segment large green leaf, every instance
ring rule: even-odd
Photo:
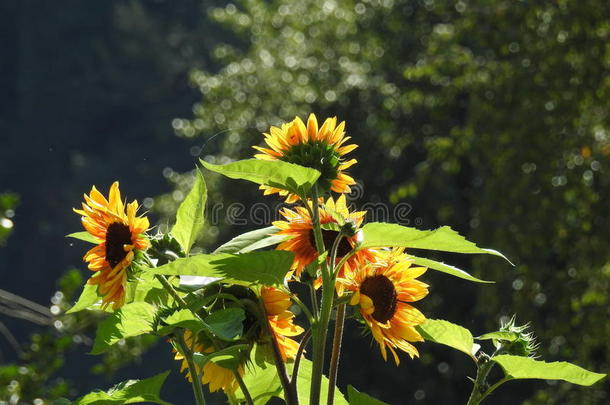
[[[91,353],[96,354],[101,353],[120,340],[126,338],[136,336],[153,331],[153,327],[155,316],[155,308],[151,305],[145,302],[135,302],[125,305],[99,324],[97,329],[93,347]]]
[[[186,258],[181,258],[159,267],[146,270],[155,274],[178,275],[185,275],[221,278],[230,283],[245,285],[255,284],[274,285],[282,284],[286,274],[290,269],[293,258],[293,253],[285,251],[261,251],[239,254],[204,254],[196,255]]]
[[[350,405],[389,405],[382,401],[376,399],[364,393],[359,392],[352,386],[348,384],[348,397]]]
[[[419,257],[415,256],[411,256],[414,264],[427,267],[431,269],[439,271],[467,280],[482,283],[493,283],[493,281],[487,281],[479,279],[471,275],[465,271],[453,266],[440,262],[429,259]]]
[[[97,293],[98,286],[93,284],[85,284],[81,293],[77,301],[66,313],[73,313],[81,311],[86,309],[90,309],[101,310],[101,303],[102,297]]]
[[[499,355],[491,358],[491,360],[499,364],[504,371],[508,379],[536,379],[561,380],[580,385],[589,386],[599,381],[607,375],[604,374],[592,372],[573,364],[566,362],[553,362],[549,363],[526,357],[510,355]]]
[[[72,405],[118,405],[138,403],[153,403],[163,405],[172,405],[160,399],[160,391],[163,384],[169,373],[169,370],[153,377],[142,380],[130,380],[117,384],[106,392],[97,390],[82,397],[73,402]]]
[[[164,325],[157,330],[157,333],[161,335],[165,335],[171,332],[178,327],[188,329],[196,332],[204,327],[201,321],[195,317],[191,310],[187,309],[181,309],[174,312],[170,315],[162,319]]]
[[[274,226],[270,226],[241,234],[222,245],[217,248],[213,253],[244,253],[252,251],[277,244],[287,238],[283,235],[273,235],[279,231],[279,228]]]
[[[222,174],[230,178],[247,180],[258,184],[270,186],[290,191],[294,193],[301,194],[306,193],[321,175],[317,170],[277,160],[272,161],[253,159],[235,161],[225,165],[216,165],[201,160],[202,165],[209,170]]]
[[[433,250],[469,254],[490,254],[502,257],[508,261],[506,257],[495,250],[479,248],[473,243],[467,240],[457,232],[446,226],[441,227],[434,230],[420,230],[395,224],[374,222],[366,224],[362,229],[363,233],[363,241],[361,246],[364,248],[383,247],[400,247]]]
[[[207,188],[203,176],[199,170],[195,170],[195,181],[191,190],[179,207],[176,214],[176,222],[171,231],[172,236],[176,239],[186,254],[188,254],[204,224],[204,220],[205,206],[207,198]]]
[[[427,319],[423,324],[417,326],[416,328],[425,340],[445,345],[463,352],[474,359],[473,349],[474,345],[473,337],[470,331],[463,327],[444,320]]]
[[[265,405],[271,397],[281,397],[282,393],[282,389],[276,368],[271,359],[271,355],[268,345],[262,345],[255,344],[250,353],[250,361],[246,364],[243,377],[244,382],[247,387],[255,405]],[[241,389],[238,389],[235,394],[237,399],[243,401],[245,399]]]
[[[100,242],[99,240],[88,232],[84,231],[80,232],[77,232],[66,235],[66,237],[68,237],[88,242],[96,244],[99,244]]]
[[[303,357],[300,364],[297,382],[297,389],[300,403],[305,404],[309,404],[312,369],[312,362],[309,360]],[[328,393],[328,386],[329,382],[327,377],[323,375],[322,378],[322,384],[320,397],[325,404]],[[348,405],[348,402],[340,391],[338,387],[335,387],[334,404],[339,405]]]
[[[246,319],[244,310],[240,308],[226,308],[212,313],[204,319],[204,321],[210,331],[214,333],[214,335],[223,340],[233,340],[243,334],[243,321]]]

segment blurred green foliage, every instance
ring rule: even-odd
[[[75,359],[82,355],[82,350],[91,351],[96,327],[104,316],[102,312],[88,311],[65,314],[79,294],[85,281],[78,270],[73,269],[65,273],[58,282],[58,289],[51,298],[49,325],[39,330],[31,336],[28,342],[20,346],[18,360],[0,365],[0,403],[22,405],[29,404],[38,405],[49,404],[60,398],[78,396],[77,381],[65,377],[65,367]],[[79,373],[80,378],[89,373],[90,377],[97,375],[111,376],[121,368],[136,361],[158,340],[155,336],[144,336],[124,341],[115,345],[102,356],[97,358],[89,370],[81,367]]]
[[[603,0],[542,2],[534,3],[510,0],[441,2],[432,0],[304,1],[299,2],[247,0],[210,11],[210,17],[234,33],[242,43],[216,46],[214,54],[224,67],[217,73],[194,69],[190,80],[203,96],[193,108],[194,116],[175,119],[172,124],[178,136],[205,138],[202,156],[215,163],[252,155],[251,145],[261,143],[260,131],[313,111],[321,118],[332,114],[347,122],[347,131],[361,147],[352,154],[360,161],[350,172],[363,183],[367,200],[393,204],[405,202],[414,207],[408,219],[428,229],[444,223],[458,229],[480,245],[496,247],[517,262],[515,270],[481,258],[471,264],[475,275],[498,282],[489,287],[452,284],[429,275],[434,290],[425,304],[425,312],[481,331],[494,326],[498,317],[518,313],[518,319],[531,321],[546,360],[567,359],[592,370],[607,371],[610,364],[609,337],[610,217],[608,213],[610,148],[609,119],[610,9]],[[358,388],[373,394],[382,374],[385,391],[376,396],[391,403],[405,403],[404,393],[390,389],[408,378],[414,397],[431,403],[455,403],[463,399],[462,372],[444,373],[446,387],[438,390],[438,375],[428,355],[421,359],[432,366],[430,371],[371,366],[376,380]],[[587,390],[560,383],[546,389],[540,384],[493,395],[507,404],[529,396],[528,404],[602,404],[608,400],[608,382]],[[249,191],[210,176],[211,203],[234,201],[253,204]],[[168,176],[182,196],[192,177],[171,172]],[[219,232],[221,240],[236,228],[212,229],[205,241],[212,243]],[[173,211],[172,198],[160,197],[161,212]]]
[[[15,214],[15,209],[19,202],[19,198],[17,194],[13,193],[0,193],[0,247],[6,243],[6,240],[12,231],[14,224],[11,218],[13,218]]]

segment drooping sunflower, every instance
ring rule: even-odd
[[[428,285],[416,279],[425,272],[428,268],[412,266],[412,262],[402,248],[393,250],[376,252],[374,261],[366,263],[355,272],[354,277],[346,282],[346,288],[354,292],[350,304],[358,306],[361,315],[379,346],[383,359],[387,360],[387,348],[391,352],[397,365],[400,361],[395,349],[403,350],[412,358],[419,355],[417,350],[410,342],[424,341],[422,337],[414,328],[425,321],[425,315],[409,304],[424,298],[428,293]]]
[[[271,127],[268,133],[264,133],[265,141],[270,148],[255,146],[253,147],[261,153],[255,154],[254,158],[266,160],[280,160],[316,169],[322,173],[317,183],[323,192],[331,190],[340,193],[349,193],[351,185],[355,184],[354,179],[343,171],[358,162],[354,159],[344,160],[345,155],[358,147],[354,144],[344,145],[351,138],[345,135],[345,121],[338,124],[336,117],[326,119],[321,127],[318,127],[318,122],[315,114],[310,114],[306,126],[298,116],[292,122],[283,124],[279,127]],[[298,197],[278,188],[262,185],[265,195],[276,193],[282,196],[287,196],[287,203],[297,202]]]
[[[209,392],[215,392],[221,389],[228,394],[234,393],[239,386],[233,370],[221,366],[209,360],[202,369],[197,365],[197,372],[201,377],[202,384],[208,384]],[[194,352],[205,353],[209,353],[213,352],[213,347],[205,345],[199,341],[193,342],[193,333],[189,330],[185,330],[183,337],[186,345]],[[192,381],[192,377],[188,369],[188,363],[183,354],[174,350],[176,353],[174,357],[175,360],[182,360],[181,365],[180,372],[186,371],[186,377],[188,381]],[[245,374],[243,366],[239,366],[237,371],[241,375]]]
[[[98,292],[102,297],[102,306],[107,307],[111,302],[115,310],[124,304],[127,278],[127,269],[134,259],[134,251],[143,250],[149,248],[149,241],[143,234],[149,227],[149,220],[145,217],[137,216],[138,204],[135,200],[125,206],[121,198],[118,182],[114,182],[111,187],[108,200],[93,186],[89,195],[84,195],[85,201],[82,205],[82,210],[74,209],[77,214],[81,215],[81,221],[85,229],[94,237],[98,244],[87,252],[83,258],[88,264],[88,268],[97,273],[89,279],[88,283],[98,285]]]
[[[304,330],[301,326],[295,325],[293,320],[295,316],[288,308],[291,306],[291,300],[289,295],[285,292],[279,289],[272,287],[263,287],[261,290],[261,296],[267,317],[273,336],[277,343],[281,355],[284,362],[290,359],[294,359],[298,350],[299,343],[289,337],[301,334]]]
[[[292,267],[295,277],[299,277],[306,266],[316,260],[318,256],[315,241],[312,219],[306,207],[297,207],[293,210],[286,208],[280,211],[286,221],[276,221],[272,224],[280,229],[277,235],[284,235],[290,238],[278,244],[277,249],[291,251],[295,255]],[[340,225],[338,220],[350,221],[356,227],[360,226],[366,213],[365,211],[358,211],[350,212],[347,206],[345,195],[341,195],[335,202],[331,196],[320,208],[319,213],[321,225],[330,224],[336,224]],[[338,278],[343,280],[356,266],[359,261],[372,260],[374,254],[368,249],[362,249],[348,259],[339,271]],[[350,252],[358,241],[358,235],[342,238],[337,248],[337,261]],[[338,234],[338,230],[322,229],[322,235],[325,247],[330,250]]]

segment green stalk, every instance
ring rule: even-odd
[[[482,399],[488,395],[504,381],[501,380],[500,384],[494,385],[491,390],[487,389],[487,384],[486,380],[489,374],[495,363],[486,355],[485,357],[480,357],[477,366],[477,373],[471,394],[467,403],[467,405],[478,405],[482,400]]]
[[[334,298],[334,287],[331,274],[329,274],[327,262],[325,260],[322,264],[322,297],[318,320],[313,326],[313,344],[312,367],[312,374],[310,392],[310,405],[319,405],[320,401],[320,394],[325,355],[325,350],[327,331]],[[325,248],[321,228],[319,214],[317,185],[314,185],[312,192],[312,222],[317,251],[319,255],[324,254]]]
[[[341,350],[342,339],[346,308],[346,304],[344,303],[338,306],[333,340],[333,344],[330,367],[327,405],[333,405],[334,399],[334,394],[338,372],[338,367]]]
[[[191,381],[196,402],[197,405],[206,405],[200,378],[193,360],[192,351],[187,346],[184,341],[183,337],[182,332],[179,332],[176,337],[176,341],[187,362],[188,367],[191,378]]]
[[[247,404],[250,405],[254,405],[254,403],[250,393],[241,376],[237,370],[233,372],[233,373],[244,396]]]

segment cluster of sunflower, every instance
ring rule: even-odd
[[[168,291],[174,305],[191,311],[196,319],[202,319],[218,310],[236,307],[245,308],[242,324],[244,332],[234,341],[220,339],[206,327],[175,329],[169,337],[189,381],[194,375],[212,391],[223,390],[231,397],[240,387],[250,403],[243,378],[248,371],[252,347],[266,345],[275,356],[280,378],[287,373],[284,363],[298,363],[312,335],[313,341],[312,403],[319,401],[321,372],[325,361],[324,349],[331,310],[341,314],[336,321],[342,324],[347,304],[352,305],[355,311],[349,311],[373,336],[385,360],[389,350],[395,362],[399,365],[398,349],[413,357],[419,353],[412,343],[424,340],[415,328],[426,320],[424,315],[411,304],[428,295],[428,286],[417,279],[427,268],[415,265],[403,248],[363,248],[361,228],[366,212],[350,210],[345,197],[355,182],[345,171],[358,161],[344,157],[358,146],[346,143],[345,122],[337,123],[337,118],[329,118],[320,126],[312,113],[305,124],[299,117],[264,134],[266,147],[253,146],[259,152],[253,157],[266,161],[281,161],[317,170],[320,174],[312,188],[303,194],[271,184],[260,184],[265,195],[278,194],[294,206],[280,210],[284,220],[274,222],[269,235],[281,240],[274,249],[293,253],[293,260],[282,285],[234,285],[221,278],[203,279],[196,291],[181,289],[180,276],[155,276]],[[188,255],[167,235],[148,236],[149,220],[137,215],[138,201],[125,204],[122,199],[117,181],[110,188],[108,200],[94,186],[77,213],[82,216],[82,223],[96,245],[83,258],[94,273],[88,284],[96,286],[102,309],[119,310],[130,300],[129,286],[155,267]],[[294,305],[300,306],[308,320],[307,331],[299,343],[294,339],[307,330],[295,323]],[[238,355],[225,362],[207,358],[211,353],[225,353],[239,345]],[[296,285],[306,285],[310,292],[308,307],[291,290]],[[282,380],[286,402],[298,402],[289,381]]]

